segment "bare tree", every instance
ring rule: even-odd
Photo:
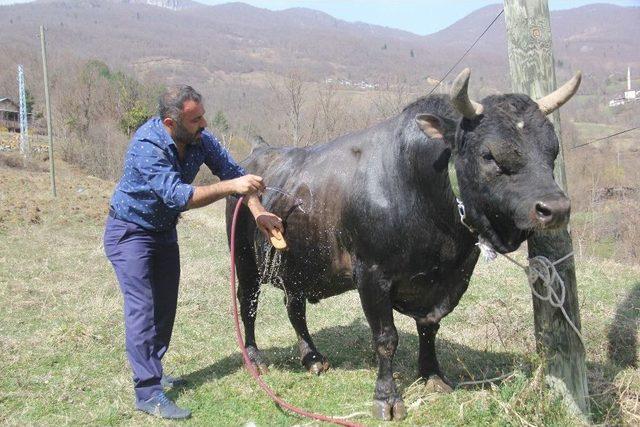
[[[286,115],[289,133],[289,139],[294,147],[301,146],[304,139],[303,132],[302,112],[306,90],[306,86],[300,73],[296,71],[292,71],[282,78],[281,84],[269,79],[269,85],[275,95],[278,108]]]
[[[318,90],[317,102],[317,106],[316,110],[319,112],[321,123],[321,131],[323,140],[328,141],[336,137],[340,134],[342,129],[341,122],[345,117],[342,104],[337,95],[337,87],[333,84],[326,84]]]
[[[383,119],[400,113],[405,106],[407,105],[410,98],[410,89],[406,79],[396,76],[391,82],[387,81],[385,89],[379,93],[379,97],[374,103],[379,114]]]

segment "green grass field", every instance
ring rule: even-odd
[[[114,424],[170,424],[134,411],[130,374],[125,357],[121,297],[114,275],[102,251],[101,236],[107,200],[113,185],[84,175],[63,164],[59,165],[59,197],[53,201],[48,193],[48,174],[0,166],[0,367],[0,423],[9,425]],[[414,323],[402,315],[395,316],[401,338],[394,370],[410,413],[406,421],[393,425],[576,425],[581,422],[568,416],[557,398],[545,390],[541,362],[535,354],[531,298],[523,273],[502,259],[492,264],[480,263],[469,290],[458,308],[441,323],[438,346],[441,364],[451,380],[458,382],[508,375],[502,383],[462,387],[450,395],[433,394],[415,382],[417,345]],[[185,376],[189,384],[168,394],[193,411],[193,418],[183,424],[204,425],[307,425],[310,421],[279,411],[244,370],[234,337],[229,286],[229,259],[221,204],[186,214],[179,226],[182,257],[182,276],[178,312],[172,345],[164,361],[167,372]],[[370,335],[355,291],[308,307],[309,326],[320,350],[329,358],[333,369],[318,378],[305,372],[298,359],[294,332],[288,323],[280,291],[267,286],[261,296],[257,326],[258,342],[273,365],[264,379],[286,400],[307,409],[335,416],[353,415],[353,420],[366,425],[381,424],[368,416],[377,367],[370,343]],[[587,344],[588,371],[593,421],[599,424],[640,424],[640,372],[637,368],[638,328],[640,321],[640,267],[581,258],[577,262],[583,331]]]

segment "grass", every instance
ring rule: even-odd
[[[125,358],[121,300],[115,277],[100,245],[108,198],[114,184],[88,177],[59,161],[57,199],[50,198],[48,175],[42,171],[0,166],[0,362],[0,423],[11,425],[98,424],[170,424],[134,411],[129,369]],[[442,322],[437,349],[445,372],[454,382],[508,376],[497,385],[463,387],[448,395],[432,394],[415,380],[417,345],[414,322],[400,314],[395,316],[401,339],[395,365],[397,381],[410,412],[406,421],[396,425],[576,425],[580,422],[566,414],[559,400],[546,390],[540,361],[535,352],[531,298],[522,271],[500,259],[492,264],[480,263],[469,290],[458,308]],[[178,314],[171,347],[164,361],[167,371],[188,378],[190,384],[168,394],[194,411],[191,425],[301,425],[309,421],[282,412],[274,406],[242,367],[240,355],[235,343],[230,308],[228,255],[221,204],[186,214],[179,226],[182,261],[182,275]],[[318,378],[307,374],[299,363],[293,330],[288,323],[280,291],[266,286],[261,296],[257,328],[258,342],[273,365],[264,379],[285,399],[307,409],[331,415],[357,414],[354,420],[367,425],[381,424],[368,416],[377,367],[370,343],[370,335],[356,293],[352,292],[309,306],[308,319],[316,343],[329,359],[333,369]],[[640,319],[640,268],[579,257],[577,264],[583,331],[587,344],[587,358],[593,422],[607,424],[637,424],[640,420],[640,371],[636,370]]]

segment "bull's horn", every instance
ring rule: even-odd
[[[536,101],[541,111],[546,115],[550,114],[568,101],[577,91],[581,82],[582,74],[579,70],[569,81],[562,86],[546,96]]]
[[[470,99],[467,92],[470,75],[470,68],[465,68],[456,78],[451,89],[450,93],[452,105],[467,119],[472,119],[483,112],[483,106],[480,104]]]

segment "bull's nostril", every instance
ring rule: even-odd
[[[553,217],[553,213],[551,209],[544,203],[542,202],[538,202],[535,206],[536,215],[538,219],[539,220],[544,223],[546,223],[551,221]]]

